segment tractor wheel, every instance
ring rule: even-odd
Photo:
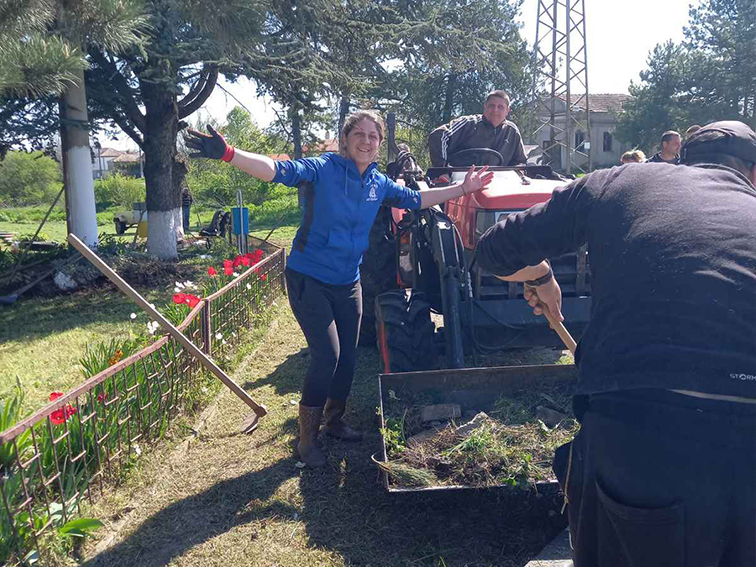
[[[383,373],[435,369],[438,353],[434,338],[435,327],[430,316],[430,304],[426,301],[423,293],[413,293],[403,290],[397,290],[381,294],[376,300],[377,334],[382,369]]]
[[[126,223],[117,219],[115,219],[115,231],[117,235],[123,235],[126,231],[127,227]]]
[[[384,293],[398,288],[396,277],[396,247],[394,243],[386,238],[391,222],[391,209],[381,206],[369,234],[369,247],[363,256],[360,272],[362,290],[363,312],[359,342],[360,346],[376,347],[377,343],[375,307],[376,297]]]

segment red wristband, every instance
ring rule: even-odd
[[[235,154],[235,150],[233,146],[227,144],[225,152],[221,159],[225,162],[231,162]]]

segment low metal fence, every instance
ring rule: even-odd
[[[162,336],[139,352],[114,354],[109,367],[0,434],[0,565],[11,559],[23,564],[39,563],[45,548],[42,540],[53,532],[70,533],[70,520],[81,515],[83,501],[92,502],[110,486],[116,485],[142,452],[142,448],[162,438],[176,415],[193,406],[201,365],[171,336]],[[253,326],[256,320],[284,290],[285,252],[276,248],[266,258],[196,305],[178,327],[194,344],[208,354],[220,355],[240,338],[238,331]]]

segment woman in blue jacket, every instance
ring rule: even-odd
[[[363,435],[349,427],[342,421],[353,377],[360,323],[363,309],[359,270],[363,252],[367,249],[369,232],[381,204],[408,209],[421,209],[482,189],[489,184],[493,176],[485,167],[475,172],[472,166],[462,183],[420,192],[400,186],[378,171],[375,160],[384,137],[384,126],[379,114],[363,109],[347,117],[342,130],[342,152],[291,161],[275,161],[266,156],[235,149],[209,125],[207,135],[190,129],[186,145],[197,151],[189,156],[221,159],[261,180],[304,187],[302,223],[294,239],[285,274],[290,304],[306,338],[310,352],[310,364],[304,380],[299,408],[300,437],[297,447],[300,459],[312,468],[322,466],[327,462],[316,442],[322,420],[327,434],[346,440],[359,441]]]

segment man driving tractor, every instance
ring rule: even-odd
[[[433,130],[428,137],[431,162],[434,167],[442,167],[448,165],[481,165],[512,166],[526,163],[526,158],[522,138],[517,126],[507,119],[510,109],[510,97],[504,90],[495,90],[488,94],[485,101],[482,114],[460,117]],[[454,164],[449,164],[449,158],[468,149],[478,149],[465,158],[460,154]],[[481,147],[492,150],[490,153],[480,151]],[[501,160],[495,153],[500,154]]]

